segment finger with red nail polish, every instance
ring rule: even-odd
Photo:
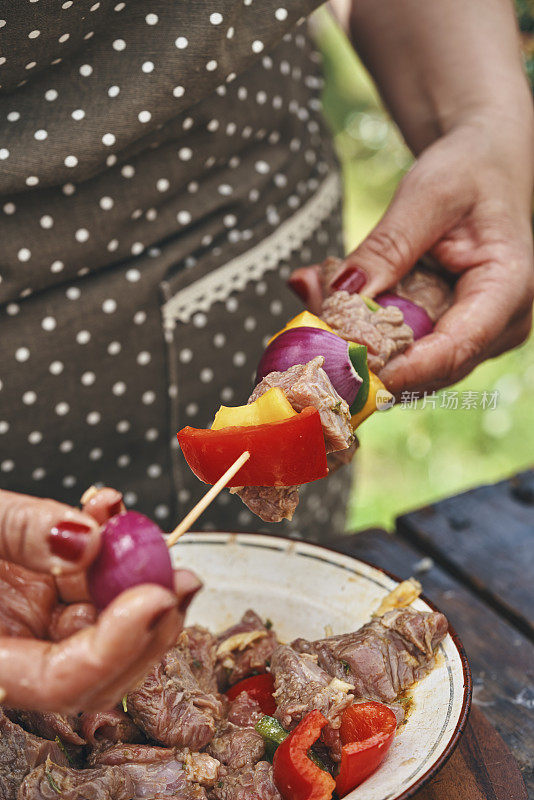
[[[89,515],[63,504],[47,499],[41,499],[7,491],[0,490],[0,558],[7,560],[39,572],[48,572],[54,575],[68,574],[85,570],[97,554],[100,544],[100,535],[98,523]]]
[[[293,275],[288,280],[288,284],[293,291],[302,301],[306,306],[308,303],[308,282],[302,277],[297,276]]]
[[[174,571],[173,583],[176,595],[178,599],[178,607],[181,614],[185,615],[192,601],[203,585],[201,580],[191,571],[183,569],[178,569]]]
[[[126,510],[123,501],[122,493],[110,487],[105,487],[98,489],[92,487],[82,496],[82,508],[83,512],[88,513],[101,525],[114,516]]]
[[[79,563],[83,556],[86,547],[88,543],[88,537],[92,532],[92,528],[85,524],[68,520],[61,521],[54,525],[48,535],[48,541],[51,553],[59,558],[70,562]]]
[[[361,291],[361,290],[367,281],[367,275],[364,270],[359,267],[353,266],[347,266],[342,272],[337,275],[331,283],[331,291],[345,291],[349,294],[355,294]]]

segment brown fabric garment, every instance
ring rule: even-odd
[[[320,115],[321,68],[304,26],[294,24],[318,5],[317,0],[297,0],[284,9],[280,1],[245,4],[240,0],[214,0],[207,3],[154,0],[149,8],[140,0],[79,0],[75,3],[41,0],[26,5],[10,4],[0,34],[0,176],[0,342],[0,480],[2,487],[77,503],[88,484],[101,482],[124,491],[125,500],[170,528],[204,490],[176,451],[176,430],[186,424],[207,426],[220,403],[244,403],[266,338],[302,309],[284,283],[291,268],[342,253],[340,204],[308,229],[294,247],[260,278],[252,278],[187,322],[177,321],[172,335],[162,327],[162,303],[261,243],[307,206],[336,168],[329,137]],[[206,513],[203,526],[240,530],[259,525],[236,498],[227,498]],[[319,538],[322,523],[304,501],[294,522],[274,529]],[[340,489],[326,482],[340,526],[343,516]]]

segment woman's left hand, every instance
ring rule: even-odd
[[[519,130],[515,136],[508,125],[501,131],[498,119],[488,112],[462,124],[427,148],[401,182],[391,204],[380,222],[358,248],[345,259],[344,268],[357,266],[367,272],[368,280],[361,292],[372,297],[397,283],[426,252],[432,254],[446,271],[457,278],[453,305],[438,322],[432,334],[416,342],[404,353],[391,360],[379,375],[395,395],[404,390],[423,392],[441,388],[459,380],[485,359],[496,356],[522,343],[531,329],[534,282],[531,221],[533,173],[532,139]],[[317,313],[321,300],[317,269],[298,270],[299,294],[305,294],[309,306]],[[525,127],[533,129],[529,118],[524,121]]]
[[[80,511],[57,502],[0,490],[0,701],[14,708],[70,713],[110,709],[139,680],[175,641],[182,627],[187,606],[201,585],[197,577],[185,570],[174,571],[175,592],[156,585],[138,586],[123,592],[99,615],[89,600],[84,572],[99,551],[100,524],[122,509],[121,494],[111,489],[101,489]]]

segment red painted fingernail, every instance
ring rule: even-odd
[[[182,615],[186,615],[185,614],[195,596],[202,587],[200,585],[194,588],[189,592],[182,597],[179,604],[179,610]]]
[[[91,527],[83,523],[79,523],[69,520],[59,523],[51,529],[48,537],[48,541],[51,552],[56,556],[65,560],[74,562],[80,560],[88,543],[88,536],[92,531]]]
[[[114,503],[109,506],[108,511],[110,518],[121,513],[124,509],[122,498],[122,494],[119,499]]]
[[[290,277],[288,280],[288,285],[303,302],[307,305],[308,299],[308,286],[306,282],[303,278],[299,277]]]
[[[351,294],[358,293],[365,284],[367,280],[367,274],[361,268],[352,266],[354,267],[348,267],[331,283],[331,288],[336,291],[345,291]]]
[[[104,524],[109,519],[125,510],[122,500],[122,494],[114,489],[108,487],[104,487],[92,495],[87,501],[83,503],[83,511],[90,514],[100,525]]]

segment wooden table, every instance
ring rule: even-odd
[[[481,487],[400,517],[393,535],[380,531],[367,531],[335,539],[327,544],[338,550],[368,561],[403,578],[415,576],[422,582],[424,592],[447,616],[465,646],[473,675],[473,708],[466,733],[451,760],[429,785],[416,795],[417,800],[521,800],[534,796],[534,470],[495,485]]]

